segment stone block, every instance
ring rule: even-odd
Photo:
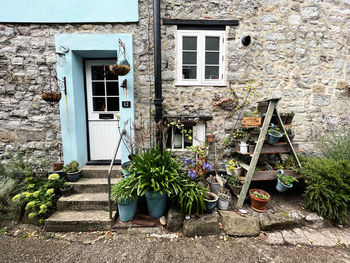
[[[292,25],[299,25],[301,22],[301,17],[298,15],[292,15],[288,17],[288,23]]]
[[[306,236],[301,229],[297,228],[296,229],[290,230],[286,230],[282,231],[282,235],[284,239],[287,244],[295,245],[300,244],[307,245],[311,245],[311,244]]]
[[[175,209],[171,209],[168,211],[167,222],[167,228],[169,231],[173,231],[173,232],[181,230],[181,229],[183,226],[183,221],[184,219],[183,214]]]
[[[11,142],[15,141],[15,134],[11,131],[3,129],[0,129],[0,141],[3,142]]]
[[[312,6],[310,7],[305,7],[301,9],[301,14],[302,18],[307,19],[317,19],[319,15],[319,12],[317,7],[312,7]]]
[[[260,232],[259,219],[251,216],[247,216],[243,217],[239,215],[235,212],[229,211],[219,211],[219,212],[221,216],[221,221],[223,226],[223,230],[229,235],[238,236],[258,236]]]
[[[336,246],[338,242],[338,238],[327,229],[316,230],[312,229],[303,229],[303,232],[308,239],[308,241],[312,243],[312,245],[317,246],[322,246],[331,247]]]
[[[270,232],[272,233],[267,233],[267,240],[266,240],[268,244],[273,245],[283,245],[285,243],[282,235],[281,232]]]
[[[314,85],[312,91],[314,93],[320,94],[324,94],[325,92],[325,87],[321,85]]]
[[[331,96],[329,95],[322,95],[316,94],[318,95],[314,95],[313,98],[312,105],[317,106],[329,106],[331,103]]]
[[[190,237],[193,236],[198,236],[209,235],[218,234],[220,233],[220,229],[218,223],[218,216],[214,214],[210,214],[202,217],[198,219],[192,219],[184,222],[183,227],[183,234]]]
[[[295,224],[295,220],[286,213],[278,213],[276,214],[260,214],[259,216],[260,226],[262,230],[263,230],[269,231],[268,230],[285,229],[292,228]]]

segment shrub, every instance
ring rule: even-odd
[[[132,200],[136,200],[137,194],[137,181],[135,177],[133,176],[128,176],[127,178],[123,179],[113,186],[111,190],[111,199],[117,202],[119,202],[132,199]]]
[[[305,206],[312,211],[316,212],[327,220],[332,223],[343,223],[347,221],[350,198],[350,162],[345,160],[336,160],[328,158],[309,158],[303,164],[301,171],[302,174],[305,179],[306,189],[304,194],[303,194]]]
[[[62,171],[65,173],[74,173],[78,171],[79,169],[79,163],[77,161],[73,161],[69,163],[70,164],[65,165]]]

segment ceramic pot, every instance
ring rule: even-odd
[[[230,196],[229,196],[225,194],[219,194],[218,197],[218,209],[223,210],[228,210],[230,200],[231,200]]]
[[[266,206],[270,199],[270,195],[267,192],[260,189],[251,189],[250,188],[249,193],[251,200],[251,208],[256,211],[259,212],[264,212],[268,209],[267,208]],[[251,194],[256,191],[264,195],[268,196],[268,198],[266,199],[262,199]]]
[[[215,194],[211,192],[209,192],[207,193],[210,198],[208,198],[204,199],[206,206],[206,210],[209,214],[210,213],[214,212],[215,209],[217,204],[218,198],[219,197]]]

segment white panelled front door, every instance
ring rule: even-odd
[[[119,106],[119,93],[118,76],[113,75],[108,69],[109,65],[115,63],[115,61],[105,60],[87,60],[85,63],[86,72],[87,102],[89,138],[90,160],[111,160],[117,143],[119,138],[118,123],[118,119],[120,111]],[[121,159],[121,151],[119,150],[117,155],[117,159]]]

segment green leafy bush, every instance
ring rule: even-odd
[[[186,176],[182,177],[180,182],[181,186],[181,190],[175,197],[177,203],[182,213],[186,215],[190,215],[203,212],[205,208],[205,204],[204,200],[206,195],[207,189],[202,186],[192,179]]]
[[[170,194],[178,194],[181,189],[179,185],[180,174],[182,171],[182,165],[172,156],[171,152],[161,149],[158,147],[147,150],[140,154],[134,155],[129,171],[131,176],[134,176],[138,181],[137,195],[142,196],[148,191],[154,191],[152,192],[165,191],[170,197]]]
[[[306,207],[312,211],[316,212],[327,220],[332,223],[343,223],[347,221],[350,199],[350,162],[345,160],[337,160],[326,158],[310,158],[303,162],[303,167],[300,171],[305,179],[306,189],[304,195],[304,202]]]
[[[77,161],[73,161],[69,163],[70,164],[65,165],[62,171],[65,173],[76,173],[79,169],[79,163]]]

